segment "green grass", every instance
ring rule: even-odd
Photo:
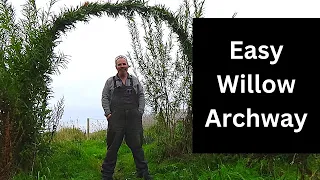
[[[249,155],[203,154],[182,155],[172,158],[158,159],[161,154],[161,149],[154,143],[144,145],[145,154],[149,164],[149,169],[155,180],[157,179],[162,180],[178,179],[187,180],[206,180],[210,179],[215,180],[273,180],[277,179],[284,180],[295,180],[300,179],[300,175],[297,164],[291,165],[287,159],[275,156],[272,161],[265,158],[259,159]],[[17,174],[13,180],[49,179],[52,180],[60,180],[64,179],[77,180],[97,180],[101,179],[100,168],[106,152],[105,131],[96,133],[88,140],[84,137],[79,138],[79,134],[73,139],[69,137],[65,141],[58,138],[53,143],[51,156],[42,159],[41,163],[34,172]],[[132,155],[130,149],[124,143],[119,150],[117,164],[114,177],[117,179],[126,179],[135,180],[135,167]],[[320,179],[319,169],[320,167],[320,160],[319,156],[310,157],[309,166],[312,171],[314,180]],[[61,135],[56,137],[63,137]]]

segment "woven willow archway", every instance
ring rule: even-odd
[[[108,2],[104,3],[89,3],[87,2],[80,6],[76,8],[71,8],[62,13],[57,17],[55,19],[52,27],[48,29],[48,31],[44,33],[44,36],[50,35],[52,38],[52,42],[59,38],[61,32],[65,32],[67,29],[74,28],[74,24],[78,21],[82,21],[86,22],[89,21],[90,16],[97,16],[99,17],[105,14],[110,17],[116,18],[120,16],[127,18],[131,18],[134,11],[135,12],[144,17],[147,16],[152,16],[160,19],[166,21],[169,27],[172,31],[178,35],[178,39],[182,46],[184,54],[187,56],[189,64],[190,66],[192,63],[192,43],[184,29],[179,23],[177,19],[171,11],[163,6],[148,6],[144,3],[140,1],[134,1],[130,0],[117,3],[112,3]],[[47,48],[51,49],[50,47]]]
[[[36,7],[34,1],[30,1],[30,18],[31,18],[28,25],[32,31],[21,31],[26,37],[19,36],[15,34],[21,42],[13,49],[9,49],[10,53],[2,58],[10,63],[7,67],[3,67],[0,80],[4,85],[0,94],[0,100],[2,103],[2,113],[7,116],[1,121],[4,128],[0,130],[0,134],[6,134],[0,141],[5,145],[0,148],[0,167],[5,167],[4,170],[0,169],[0,179],[2,179],[1,174],[6,177],[13,164],[23,164],[22,161],[25,162],[25,168],[29,168],[30,158],[36,154],[31,151],[37,152],[35,144],[38,143],[42,126],[45,122],[44,118],[48,115],[48,110],[46,106],[50,90],[48,86],[51,80],[49,76],[56,72],[61,62],[55,57],[54,49],[61,34],[74,27],[75,23],[79,21],[89,21],[91,16],[99,16],[106,15],[110,17],[115,18],[122,16],[126,18],[131,18],[134,12],[143,17],[151,16],[165,21],[170,29],[178,35],[178,39],[188,60],[188,66],[192,66],[192,42],[187,32],[179,22],[177,17],[164,6],[149,6],[144,2],[136,0],[113,3],[108,2],[104,3],[89,3],[87,2],[80,6],[64,10],[60,14],[53,17],[51,22],[47,22],[42,25],[38,25],[36,16],[38,16],[37,10],[31,10]],[[3,2],[3,7],[9,9]],[[10,88],[16,90],[10,92]],[[24,151],[23,157],[20,153]],[[32,111],[35,107],[36,112]]]
[[[74,24],[78,21],[82,21],[86,22],[89,21],[90,16],[97,16],[99,17],[105,14],[110,17],[117,18],[120,16],[122,16],[130,20],[135,12],[143,17],[152,17],[157,18],[166,22],[168,26],[172,31],[178,35],[178,40],[181,44],[182,50],[187,59],[187,63],[188,69],[192,69],[193,58],[192,55],[192,38],[182,24],[180,24],[177,17],[167,8],[163,5],[149,6],[145,3],[139,0],[128,0],[124,1],[115,3],[108,2],[104,3],[96,3],[98,2],[91,3],[87,2],[80,6],[75,8],[71,8],[62,13],[57,17],[54,20],[52,27],[48,28],[48,30],[44,32],[43,37],[52,37],[51,41],[54,42],[60,35],[60,33],[64,33],[68,29],[74,28]],[[189,90],[191,90],[188,111],[187,120],[192,122],[192,109],[191,104],[193,99],[192,92],[192,84]],[[47,52],[52,53],[52,46],[47,46]]]

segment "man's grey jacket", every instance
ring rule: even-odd
[[[105,114],[105,116],[109,115],[111,113],[110,106],[112,96],[114,89],[114,85],[113,76],[108,79],[107,80],[103,89],[102,94],[102,106],[104,110]],[[145,101],[144,90],[139,81],[136,77],[130,74],[128,74],[128,77],[125,83],[126,86],[130,86],[131,84],[131,80],[132,78],[133,86],[133,87],[138,95],[139,99],[139,107],[138,109],[141,114],[141,116],[144,112],[145,105]],[[120,78],[116,75],[115,78],[117,87],[122,86],[122,82]]]

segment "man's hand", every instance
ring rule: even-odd
[[[107,118],[108,121],[111,116],[111,114],[112,113],[108,114],[106,118]]]

